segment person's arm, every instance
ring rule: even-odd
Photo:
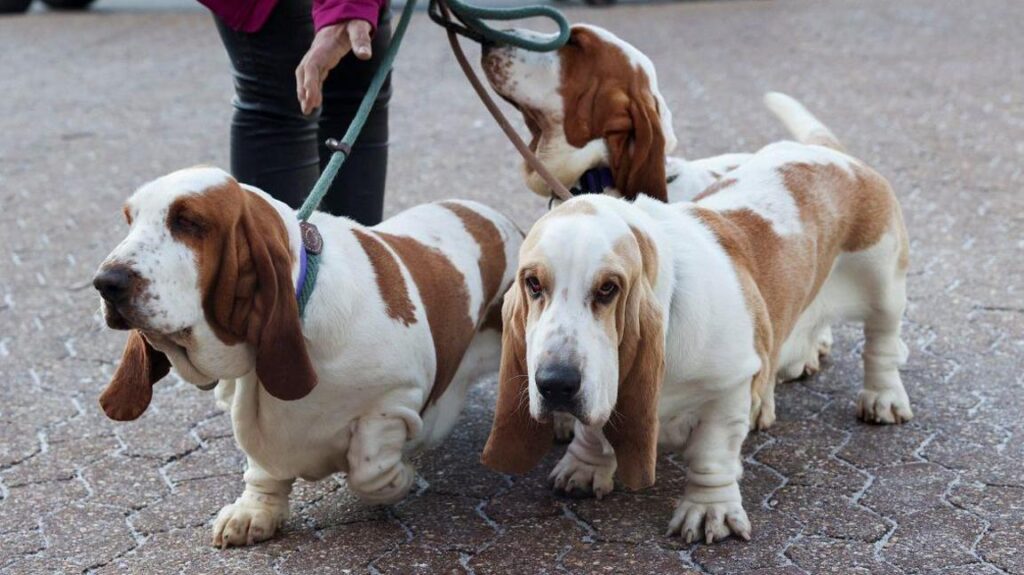
[[[372,56],[371,35],[376,26],[379,13],[387,0],[314,0],[313,17],[316,33],[311,46],[296,69],[297,96],[304,114],[308,114],[322,104],[322,85],[328,74],[350,50],[361,60],[369,60]]]

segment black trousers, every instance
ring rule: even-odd
[[[311,44],[314,32],[311,14],[311,0],[280,0],[263,27],[255,33],[235,32],[216,17],[217,26],[232,65],[236,92],[231,130],[231,171],[239,181],[253,185],[296,208],[303,202],[332,153],[323,144],[328,137],[341,139],[352,119],[390,42],[391,33],[390,12],[384,9],[373,38],[373,58],[366,62],[347,54],[324,82],[322,108],[308,117],[303,115],[297,97],[295,69]],[[377,224],[382,218],[388,151],[388,104],[391,93],[389,76],[353,149],[320,207],[323,211],[352,218],[366,225]]]

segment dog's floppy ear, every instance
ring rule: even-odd
[[[601,39],[586,26],[573,26],[571,43],[560,50],[562,65],[562,94],[565,113],[564,128],[567,141],[573,146],[581,148],[597,138],[603,138],[608,149],[610,165],[616,188],[624,197],[631,200],[642,194],[667,202],[667,186],[665,172],[666,136],[662,128],[669,124],[670,115],[667,109],[664,123],[651,84],[657,80],[652,78],[617,46]]]
[[[653,291],[653,283],[657,273],[657,256],[649,239],[643,234],[634,229],[644,262],[643,271],[634,281],[620,304],[618,323],[620,327],[619,368],[620,377],[617,403],[611,418],[602,430],[614,449],[618,465],[618,477],[627,488],[635,490],[650,486],[655,482],[656,472],[657,444],[659,425],[657,408],[665,363],[663,313]]]
[[[551,421],[541,423],[530,416],[528,392],[529,379],[527,370],[525,333],[527,312],[522,285],[517,280],[505,295],[503,309],[502,354],[499,375],[499,387],[494,419],[491,432],[481,458],[484,464],[495,470],[508,473],[526,473],[535,467],[552,446],[554,435]]]
[[[609,150],[611,167],[616,187],[626,198],[633,199],[642,193],[664,202],[668,201],[665,165],[665,140],[655,98],[649,88],[646,77],[637,71],[625,95],[616,95],[619,109],[607,118],[603,126],[603,135]]]
[[[267,201],[232,181],[227,188],[208,200],[215,205],[205,206],[233,216],[223,223],[218,241],[205,244],[200,258],[202,266],[213,265],[206,274],[204,307],[208,321],[220,339],[226,342],[247,342],[255,348],[257,376],[268,393],[281,400],[296,400],[305,396],[316,386],[317,378],[305,345],[291,273],[292,263],[288,233],[278,213]],[[217,261],[208,263],[204,259]]]
[[[132,330],[129,334],[121,361],[111,381],[99,398],[100,405],[109,418],[118,421],[130,421],[138,418],[145,412],[152,398],[152,386],[169,373],[170,363],[165,354],[155,349],[138,330]]]
[[[253,313],[258,320],[250,322],[247,339],[256,349],[256,372],[265,389],[276,398],[284,400],[300,399],[310,393],[317,383],[317,377],[307,351],[301,325],[295,291],[291,277],[292,260],[287,233],[277,212],[264,200],[251,193],[246,193],[249,206],[247,217],[243,217],[245,233],[258,286],[253,303]]]

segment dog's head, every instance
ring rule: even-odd
[[[600,426],[616,450],[620,480],[633,489],[653,484],[658,427],[657,400],[664,368],[664,332],[662,311],[652,289],[658,273],[658,253],[647,233],[628,224],[616,212],[620,200],[588,197],[576,198],[549,212],[533,228],[523,244],[516,281],[506,295],[503,312],[504,326],[499,396],[493,428],[484,453],[484,463],[501,471],[521,473],[534,467],[551,443],[551,411],[569,412],[585,425]]]
[[[604,29],[588,25],[574,25],[567,44],[555,52],[539,53],[508,46],[485,47],[481,64],[494,90],[519,109],[532,135],[531,148],[548,169],[565,185],[572,185],[584,171],[599,165],[607,165],[611,168],[617,192],[631,200],[641,193],[667,202],[665,155],[676,147],[671,114],[658,88],[656,73],[652,62],[636,48]],[[527,183],[533,191],[546,197],[551,193],[546,185],[527,165]]]
[[[280,399],[296,399],[308,394],[317,380],[306,351],[299,320],[293,279],[299,239],[292,237],[282,218],[291,214],[287,207],[254,188],[244,187],[220,169],[201,167],[177,171],[140,187],[123,208],[129,229],[126,237],[103,261],[94,279],[109,328],[132,330],[120,366],[99,401],[110,418],[120,420],[133,420],[143,413],[151,400],[151,386],[173,366],[184,380],[202,387],[211,386],[221,379],[240,377],[254,369],[267,391]]]

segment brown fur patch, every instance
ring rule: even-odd
[[[400,268],[392,253],[382,244],[371,236],[357,229],[352,231],[369,259],[375,275],[379,292],[384,303],[386,312],[388,316],[408,326],[416,323],[415,308],[409,297],[408,290]]]
[[[658,253],[654,244],[646,233],[631,225],[630,228],[639,248],[643,265],[644,273],[648,281],[653,285],[657,278],[659,266]]]
[[[316,385],[316,374],[306,351],[291,274],[293,259],[287,230],[279,214],[267,201],[255,194],[242,189],[236,181],[230,180],[223,185],[208,189],[200,194],[183,196],[172,203],[168,212],[167,223],[173,237],[190,247],[196,255],[205,316],[216,336],[227,345],[246,342],[256,348],[256,372],[265,389],[279,399],[291,400],[303,397]],[[182,227],[179,217],[185,217],[192,223]]]
[[[561,217],[573,215],[596,215],[598,212],[595,206],[584,199],[576,199],[573,201],[569,201],[558,206],[547,213],[544,217]]]
[[[475,332],[469,309],[469,297],[464,276],[443,253],[412,238],[379,232],[374,232],[397,253],[415,281],[424,306],[435,349],[436,369],[434,383],[424,407],[429,406],[442,396],[450,383]]]
[[[667,202],[667,186],[665,174],[665,136],[662,132],[656,99],[651,91],[650,80],[642,69],[633,65],[621,48],[604,40],[592,31],[582,27],[572,27],[570,42],[559,50],[562,74],[561,83],[564,117],[564,130],[567,141],[573,146],[582,147],[592,140],[603,138],[609,148],[611,168],[616,189],[628,200],[642,193]]]
[[[480,316],[483,316],[487,307],[497,296],[502,287],[506,267],[505,244],[500,232],[492,221],[464,205],[453,202],[442,202],[441,205],[453,212],[462,221],[463,225],[479,246],[481,251],[478,261],[479,268],[482,280],[483,294],[481,305]]]

